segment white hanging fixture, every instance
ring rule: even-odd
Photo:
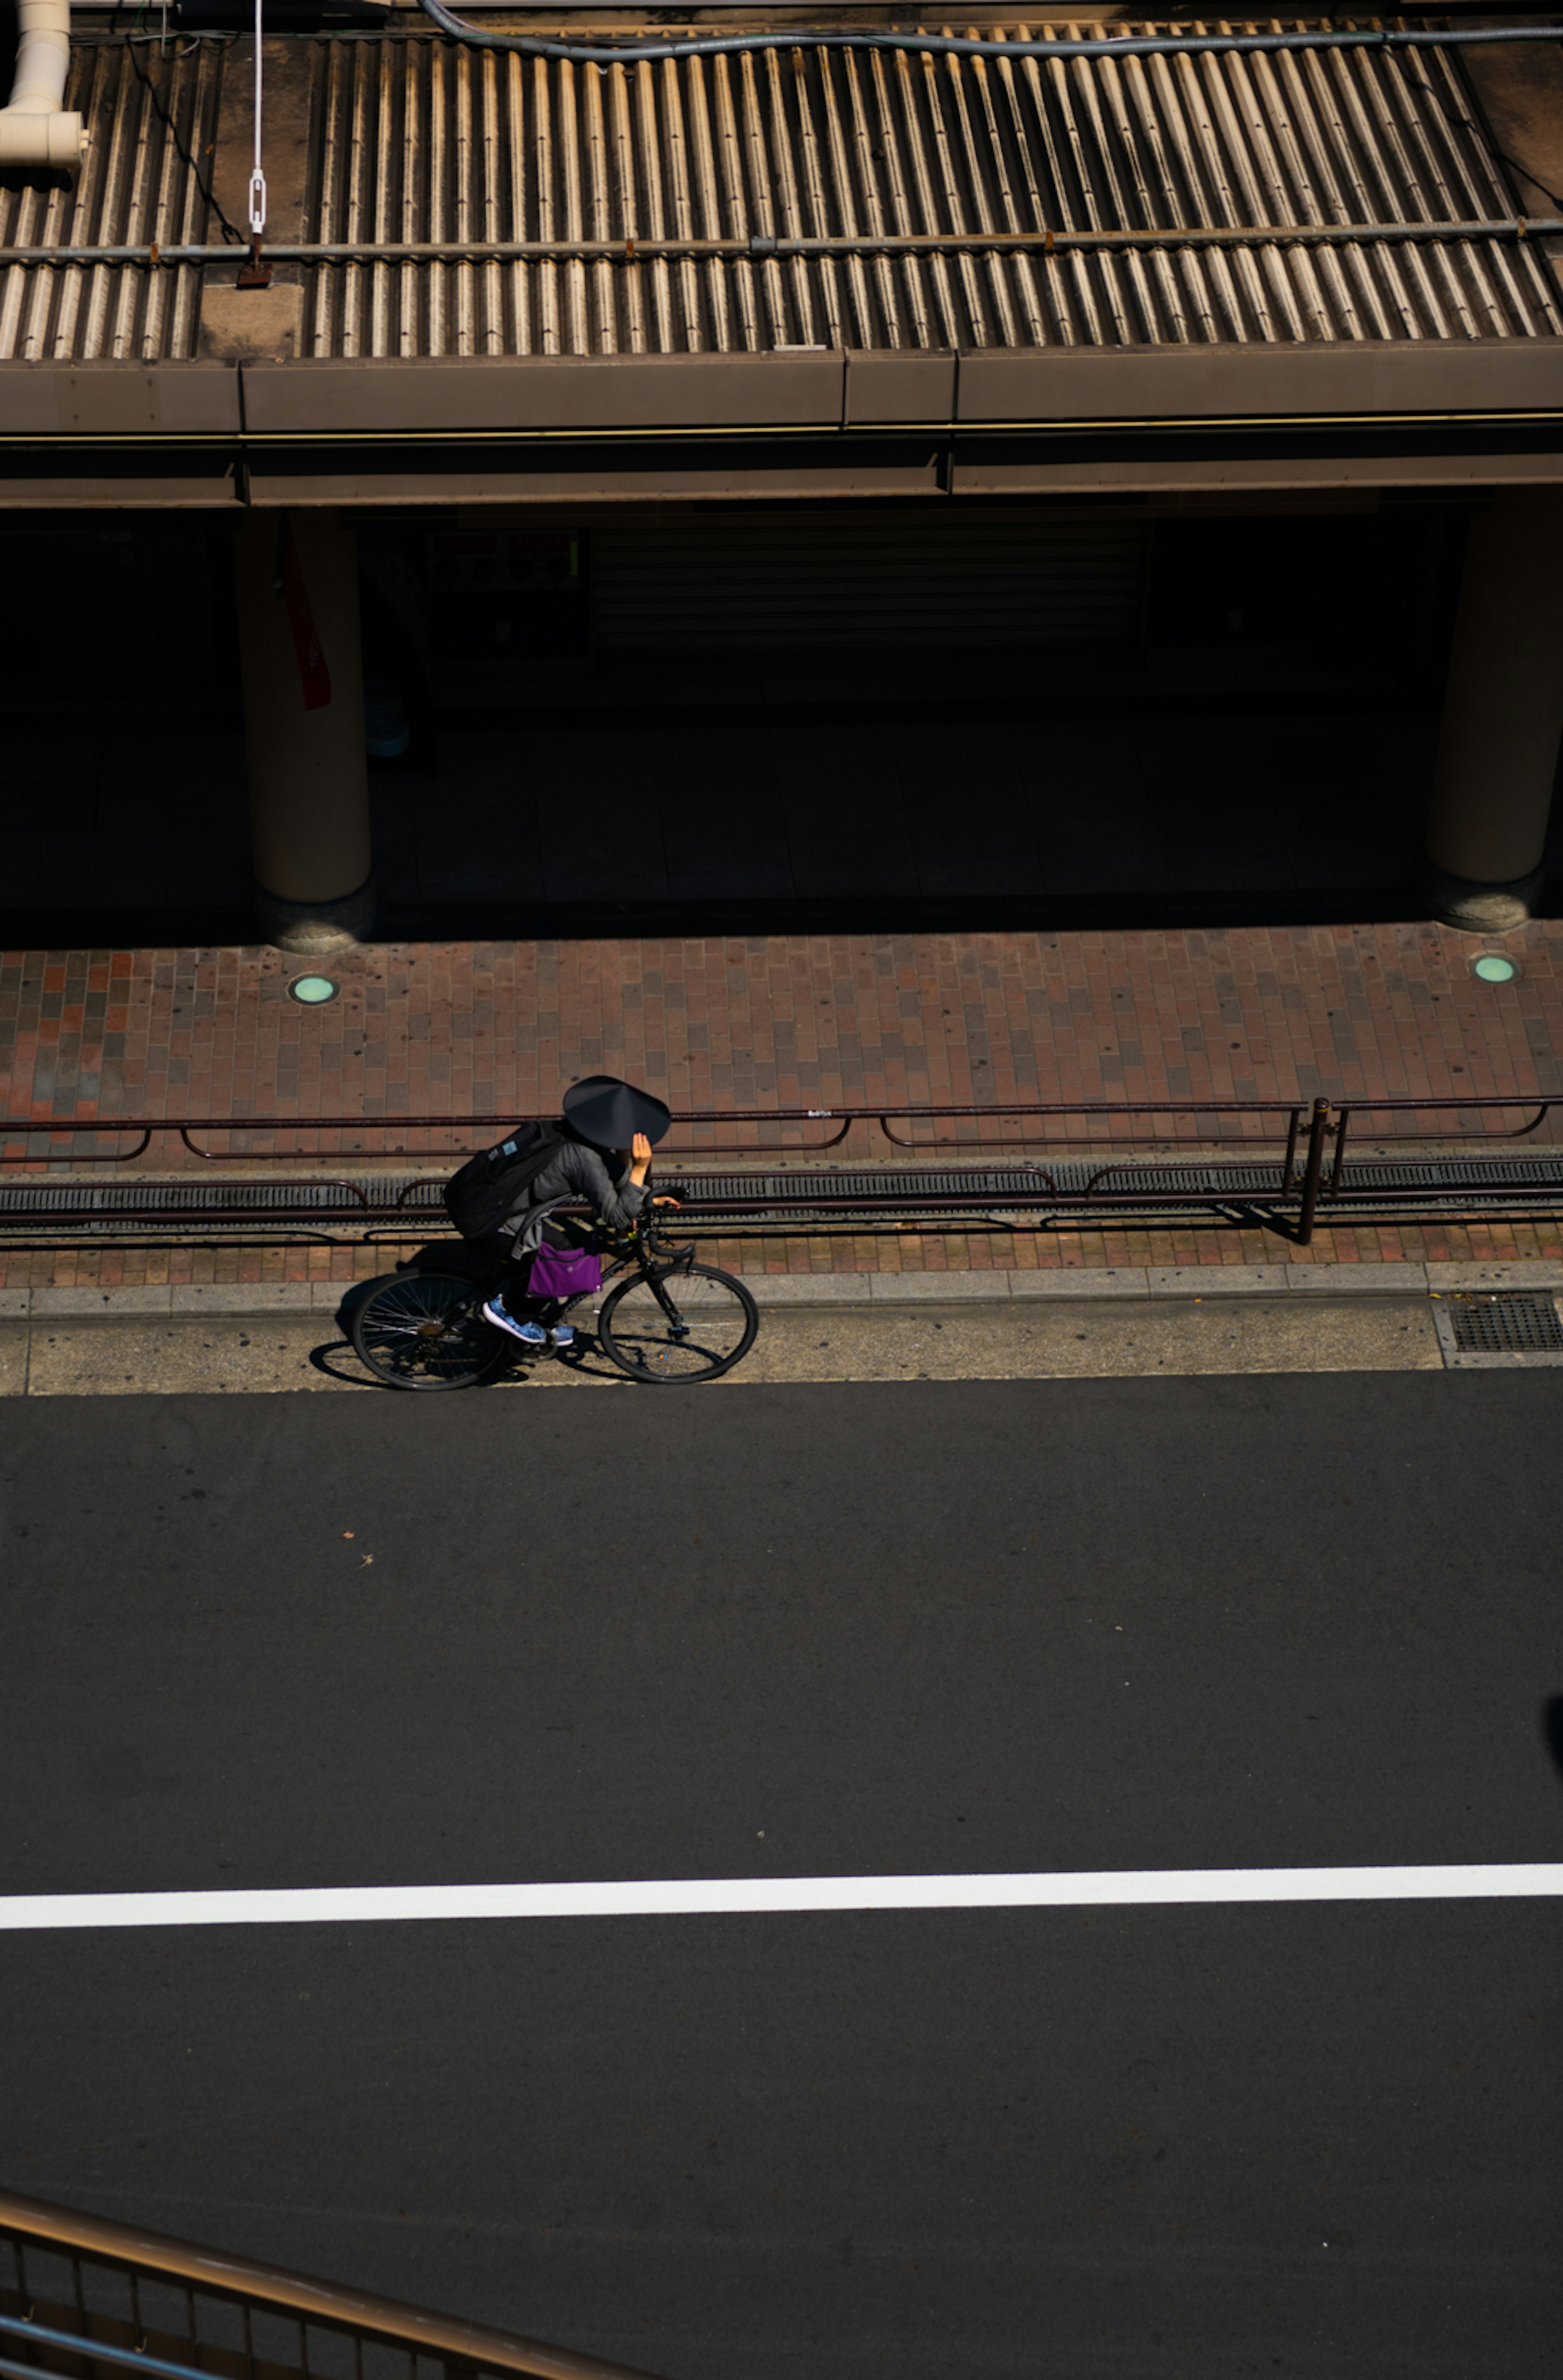
[[[267,220],[267,189],[262,165],[262,117],[263,86],[262,18],[263,0],[255,0],[254,67],[254,164],[248,188],[249,259],[237,272],[236,285],[242,288],[267,287],[271,281],[271,267],[261,261],[261,246]]]
[[[262,164],[262,109],[263,89],[262,40],[262,0],[256,0],[254,42],[254,162],[248,188],[248,227],[253,240],[259,242],[266,228],[267,194]]]

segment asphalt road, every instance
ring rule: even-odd
[[[319,1884],[1545,1859],[1563,1857],[1563,1785],[1546,1753],[1543,1706],[1563,1688],[1557,1373],[772,1386],[679,1397],[57,1398],[0,1406],[3,1891]],[[1557,1902],[594,1920],[6,1936],[0,2183],[611,2354],[678,2380],[1313,2374],[1488,2380],[1552,2369],[1559,2331],[1559,1908]]]

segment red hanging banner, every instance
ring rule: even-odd
[[[283,533],[280,580],[297,654],[305,711],[328,707],[333,698],[330,673],[310,606],[290,528],[285,525]]]

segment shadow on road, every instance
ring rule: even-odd
[[[1542,1713],[1544,1737],[1551,1758],[1559,1777],[1563,1781],[1563,1695],[1555,1695],[1544,1703]]]
[[[312,1368],[343,1384],[367,1388],[389,1387],[390,1383],[380,1381],[366,1369],[348,1341],[339,1339],[311,1350],[309,1360]]]

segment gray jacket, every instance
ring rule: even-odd
[[[627,1162],[612,1169],[597,1150],[579,1142],[566,1140],[527,1187],[522,1202],[498,1228],[504,1235],[513,1237],[515,1256],[534,1253],[540,1243],[545,1220],[553,1208],[584,1200],[593,1207],[600,1220],[612,1229],[624,1230],[636,1219],[649,1193],[630,1181]]]

